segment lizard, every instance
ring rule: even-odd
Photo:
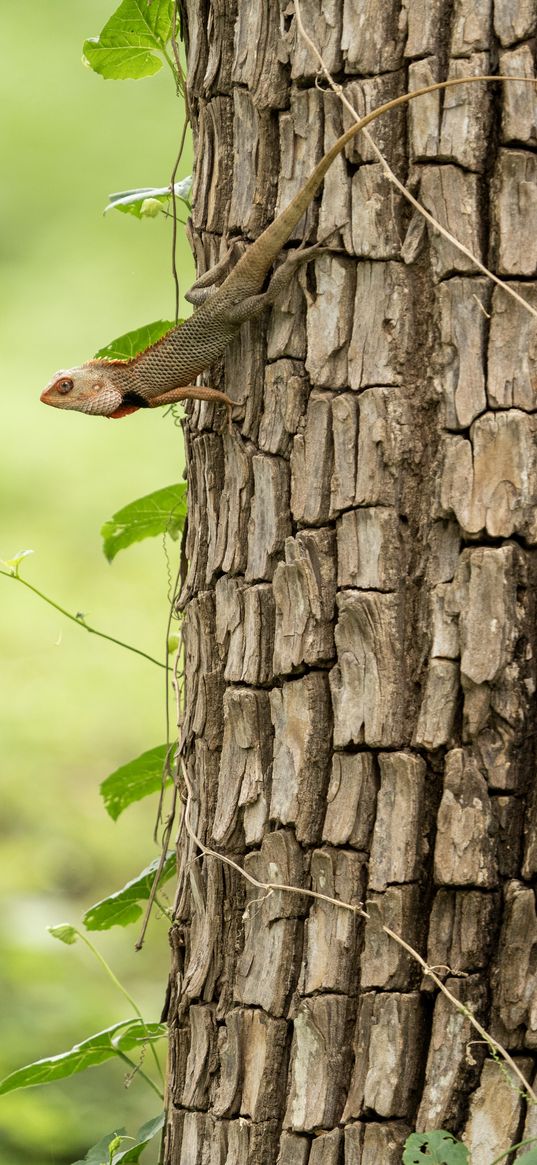
[[[229,423],[234,402],[222,391],[191,382],[221,356],[244,322],[255,317],[274,302],[293,274],[298,264],[309,261],[327,247],[315,245],[290,251],[263,291],[269,272],[318,190],[329,167],[355,135],[381,115],[420,96],[456,85],[488,81],[507,81],[508,77],[483,75],[437,82],[389,100],[364,116],[339,137],[314,168],[310,176],[291,201],[246,249],[219,286],[215,286],[222,272],[229,268],[232,256],[238,249],[235,243],[223,259],[198,279],[186,297],[198,305],[193,314],[135,357],[123,360],[92,359],[80,366],[57,372],[41,394],[41,401],[53,407],[113,418],[121,418],[141,408],[153,408],[192,398],[217,402],[227,406]]]

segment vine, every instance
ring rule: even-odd
[[[51,936],[69,946],[81,941],[126,1001],[134,1015],[82,1040],[70,1049],[19,1068],[0,1082],[0,1095],[66,1078],[116,1058],[126,1066],[125,1083],[128,1087],[137,1076],[157,1097],[163,1109],[163,1072],[155,1045],[167,1036],[166,1024],[146,1021],[138,1005],[86,933],[136,923],[146,904],[155,902],[162,916],[169,917],[169,910],[160,896],[162,886],[176,874],[176,856],[167,849],[174,818],[168,817],[164,825],[162,853],[124,886],[88,908],[82,919],[83,930],[68,923],[48,927]],[[177,38],[177,10],[175,0],[123,0],[97,37],[87,39],[83,45],[84,62],[104,79],[143,78],[156,74],[163,66],[171,70],[176,94],[186,102],[184,78]],[[180,146],[169,185],[126,190],[110,195],[104,212],[115,211],[142,219],[163,214],[172,221],[172,271],[175,293],[174,320],[157,320],[116,338],[94,354],[98,359],[130,359],[156,341],[178,322],[179,288],[175,254],[178,222],[177,200],[189,208],[190,178],[175,180],[184,145],[189,116],[185,117],[180,137]],[[186,485],[175,483],[131,502],[116,512],[101,527],[103,553],[109,562],[130,545],[149,537],[180,537],[186,520]],[[104,779],[100,789],[106,811],[114,821],[134,802],[159,792],[161,801],[169,785],[169,739],[123,765]],[[73,613],[22,575],[20,568],[32,551],[27,549],[0,562],[0,576],[13,580],[79,627],[165,670],[167,693],[170,644],[176,645],[168,624],[164,663],[141,649],[89,624],[82,612]],[[163,1111],[140,1127],[133,1138],[123,1127],[114,1129],[90,1148],[84,1160],[92,1165],[117,1165],[138,1161],[144,1149],[163,1131]],[[153,1062],[153,1074],[143,1066],[147,1048]]]
[[[12,559],[3,561],[3,566],[8,569],[0,569],[1,576],[15,580],[40,598],[48,605],[62,614],[69,620],[86,630],[86,631],[140,656],[160,667],[167,669],[168,665],[156,659],[137,647],[99,630],[87,623],[84,614],[80,612],[74,614],[66,609],[50,596],[46,594],[20,575],[20,564],[26,556],[32,553],[29,549],[21,552]]]

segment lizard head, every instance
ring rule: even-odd
[[[122,414],[123,395],[119,388],[113,381],[113,374],[105,364],[96,362],[70,369],[58,371],[41,394],[40,401],[53,407],[95,415],[111,417]]]

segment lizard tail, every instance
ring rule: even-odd
[[[381,105],[356,122],[340,136],[319,162],[304,185],[289,204],[246,251],[226,280],[229,291],[235,281],[243,292],[247,286],[251,294],[260,290],[270,268],[314,197],[332,163],[354,136],[383,114],[418,97],[432,92],[463,84],[479,82],[517,80],[506,76],[479,75],[470,77],[452,79],[432,84],[401,95]],[[534,79],[525,79],[535,84]]]

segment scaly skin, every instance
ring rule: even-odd
[[[190,398],[213,400],[225,404],[230,415],[233,402],[222,392],[191,383],[220,357],[244,321],[257,315],[274,300],[290,278],[298,263],[308,260],[320,250],[315,247],[292,252],[273,277],[266,292],[262,291],[268,272],[319,188],[330,165],[353,137],[379,116],[424,94],[459,85],[486,81],[527,80],[485,75],[438,82],[398,97],[382,105],[354,124],[329,149],[293,200],[248,248],[218,289],[207,288],[211,275],[201,278],[207,298],[187,320],[133,359],[121,361],[92,360],[79,367],[58,372],[40,396],[43,402],[57,408],[117,418],[143,407],[157,407]]]

